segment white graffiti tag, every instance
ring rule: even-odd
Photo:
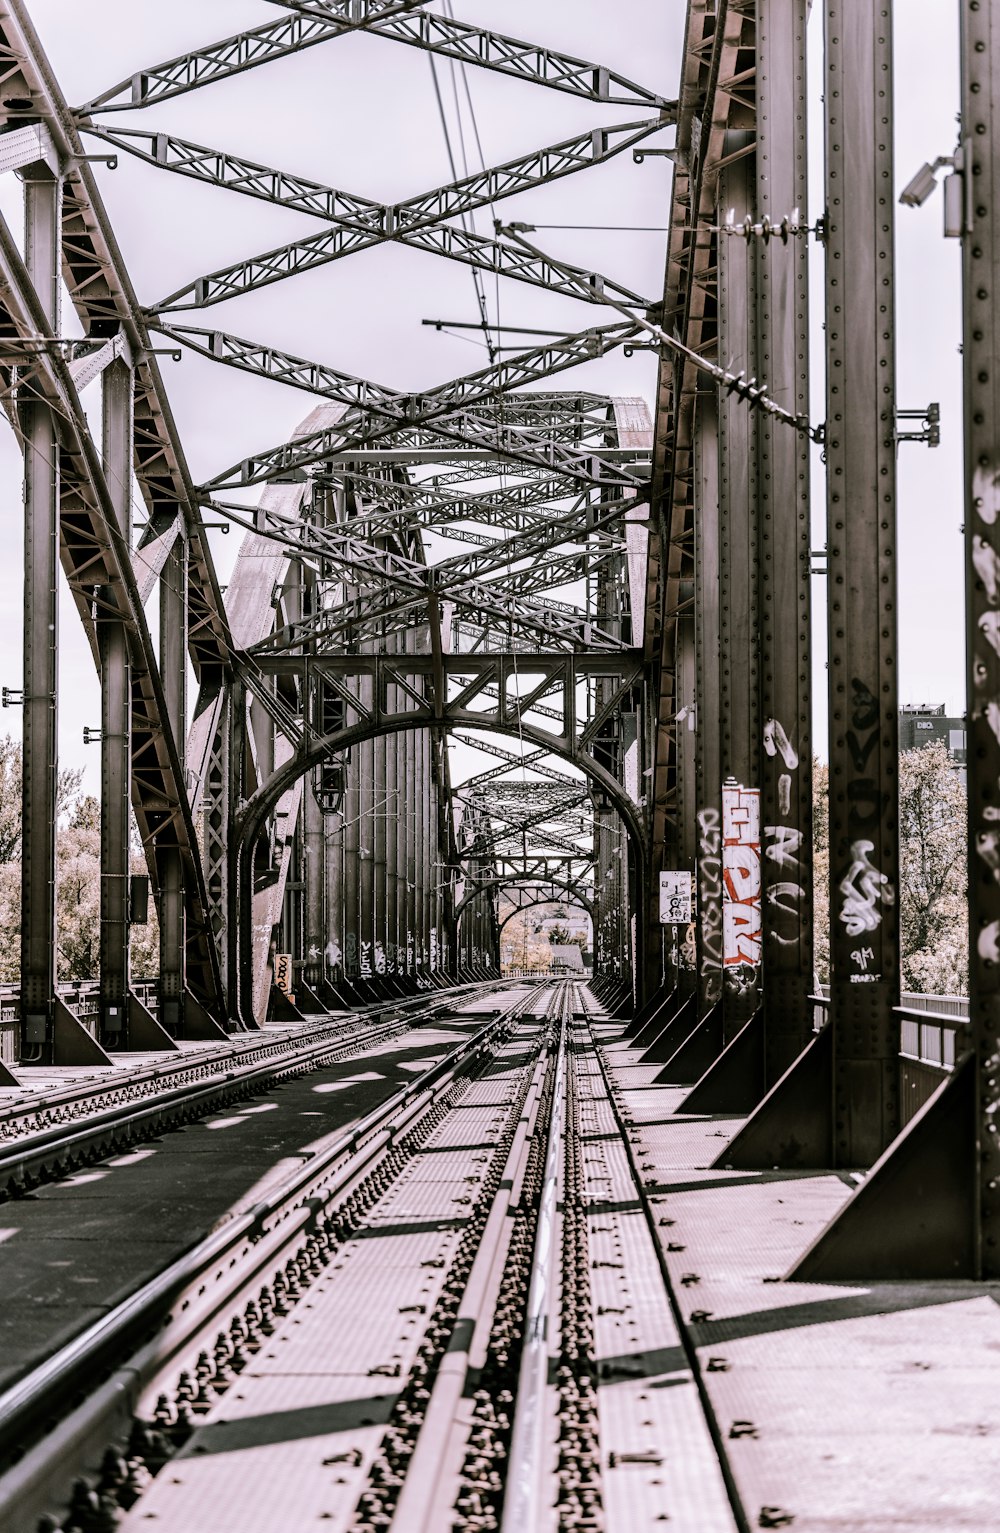
[[[773,757],[779,755],[789,771],[794,771],[799,765],[798,755],[780,720],[771,718],[765,723],[763,731],[763,745],[768,756]]]
[[[895,890],[889,878],[872,865],[869,857],[875,846],[870,840],[859,840],[852,844],[850,869],[839,885],[843,900],[839,918],[845,925],[849,936],[856,937],[878,928],[882,918],[878,904],[892,905],[895,900]]]

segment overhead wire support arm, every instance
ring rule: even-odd
[[[731,394],[735,394],[752,409],[760,410],[820,444],[824,441],[823,425],[812,426],[806,418],[786,410],[769,397],[764,386],[752,379],[747,380],[743,374],[735,374],[712,362],[649,319],[634,313],[606,293],[603,302],[629,316],[634,322],[636,329],[650,335],[657,344],[687,358],[696,368],[717,381]],[[497,223],[497,233],[516,242],[519,246],[537,257],[549,259],[554,267],[560,268],[563,263],[553,260],[525,239],[515,226]]]

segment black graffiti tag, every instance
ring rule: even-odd
[[[723,955],[721,830],[719,810],[707,806],[698,813],[699,839],[698,862],[698,919],[701,943],[701,960],[700,967],[708,1001],[716,1000],[721,990]]]

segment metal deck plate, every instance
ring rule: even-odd
[[[1000,1497],[1000,1317],[995,1292],[970,1284],[811,1285],[776,1282],[849,1196],[850,1180],[832,1174],[715,1172],[704,1168],[741,1120],[670,1119],[671,1099],[684,1096],[665,1087],[622,1095],[635,1122],[629,1133],[646,1182],[666,1189],[654,1197],[658,1236],[682,1314],[696,1342],[702,1373],[750,1527],[791,1525],[797,1533],[922,1533],[994,1528]],[[620,1086],[632,1071],[611,1066]]]

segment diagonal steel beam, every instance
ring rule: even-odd
[[[156,323],[157,330],[207,358],[259,377],[276,381],[387,419],[398,426],[427,421],[547,377],[607,353],[628,341],[637,332],[636,324],[627,322],[574,333],[496,364],[492,367],[454,379],[422,394],[410,395],[342,372],[326,364],[305,359],[230,333]]]
[[[311,47],[337,36],[364,28],[371,18],[404,12],[428,0],[324,0],[323,12],[296,12],[281,20],[239,33],[148,67],[109,88],[79,109],[79,116],[98,109],[106,111],[127,110],[174,97]]]
[[[446,16],[422,10],[399,11],[391,6],[380,12],[374,11],[362,25],[364,30],[427,51],[597,102],[650,106],[676,114],[676,105],[653,91],[605,67],[561,52],[480,28]],[[268,0],[272,4],[306,16],[322,16],[328,12],[327,0]]]
[[[236,34],[145,69],[101,93],[81,110],[123,110],[169,99],[349,33],[365,30],[414,47],[595,102],[652,106],[675,118],[677,106],[653,91],[599,64],[418,9],[425,0],[286,0],[270,0],[291,13],[282,20]]]
[[[557,181],[614,158],[664,126],[654,118],[587,131],[394,204],[383,204],[315,183],[167,135],[92,129],[97,136],[150,163],[189,177],[323,217],[331,227],[202,275],[154,304],[152,312],[204,307],[256,290],[386,242],[400,242],[481,268],[592,301],[602,301],[605,290],[627,306],[649,307],[647,300],[614,282],[533,250],[523,249],[456,228],[436,225],[517,194]]]
[[[619,488],[631,494],[637,502],[648,499],[649,479],[628,466],[629,449],[620,464],[615,452],[565,444],[547,428],[529,429],[507,419],[507,409],[516,407],[518,396],[503,400],[503,410],[483,410],[489,399],[470,407],[412,421],[403,428],[409,435],[458,443],[482,457],[482,466],[477,468],[475,478],[489,473],[487,465],[516,463],[523,474],[527,469],[572,477],[579,486],[605,490]],[[207,499],[217,490],[305,477],[306,468],[339,457],[349,458],[352,452],[365,452],[395,436],[401,428],[398,422],[387,422],[368,409],[347,412],[336,424],[266,449],[228,468],[199,488]]]

